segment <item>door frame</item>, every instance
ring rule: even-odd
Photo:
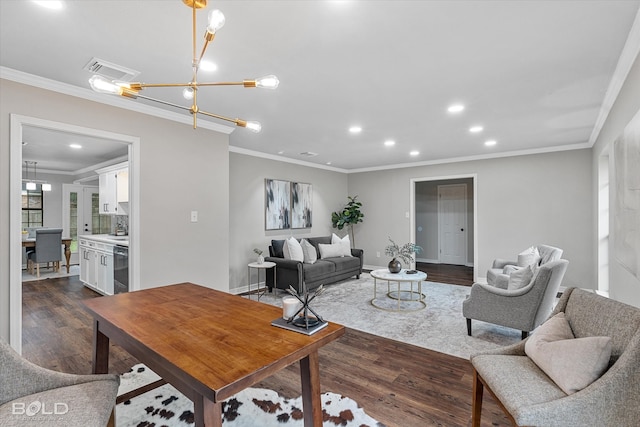
[[[416,242],[416,184],[420,182],[453,180],[458,179],[467,179],[471,178],[473,183],[473,270],[473,279],[475,283],[478,279],[478,228],[477,224],[478,214],[477,190],[478,184],[478,176],[477,173],[452,175],[428,177],[410,178],[410,207],[411,217],[409,222],[410,232],[410,241]]]
[[[10,321],[9,338],[10,345],[20,354],[22,347],[22,291],[21,268],[22,261],[21,228],[22,145],[23,125],[36,127],[114,140],[128,144],[130,200],[129,204],[130,242],[129,260],[130,264],[129,273],[130,289],[135,290],[140,281],[139,260],[139,247],[140,225],[139,213],[140,151],[140,137],[122,134],[27,116],[11,113],[10,118],[10,157],[9,240],[9,298],[10,304],[9,317]]]

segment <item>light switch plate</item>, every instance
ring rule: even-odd
[[[191,211],[191,222],[198,222],[198,211]]]

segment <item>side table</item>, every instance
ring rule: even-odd
[[[266,292],[266,273],[267,269],[274,268],[277,264],[273,262],[268,262],[266,261],[262,263],[253,262],[248,264],[248,292],[249,300],[251,297],[251,273],[252,269],[257,269],[258,282],[257,283],[257,300],[259,301],[260,297]],[[261,293],[260,290],[260,270],[264,271],[264,277],[265,287]],[[274,283],[276,283],[276,269],[274,269]]]

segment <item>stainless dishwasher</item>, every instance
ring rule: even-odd
[[[113,264],[114,268],[114,294],[128,292],[129,288],[128,247],[124,246],[116,245],[113,250],[114,256],[114,260]]]

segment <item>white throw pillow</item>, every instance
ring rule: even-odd
[[[520,289],[530,284],[532,280],[534,275],[533,266],[529,264],[529,266],[512,271],[509,276],[509,280],[507,288],[509,290],[513,290]]]
[[[303,253],[304,263],[313,264],[317,261],[317,255],[316,248],[309,242],[304,238],[300,243]]]
[[[351,253],[351,245],[349,237],[349,235],[344,236],[346,237],[341,238],[334,233],[332,235],[332,244],[337,244],[341,245],[342,249],[342,256],[352,256]]]
[[[612,349],[611,338],[604,336],[575,338],[568,322],[563,312],[560,312],[541,325],[525,343],[525,354],[543,371],[567,394],[572,394],[588,386],[602,375],[608,367]]]
[[[537,265],[541,258],[540,254],[537,248],[533,246],[518,254],[518,266],[525,267],[531,265]]]
[[[302,248],[300,244],[293,236],[288,239],[286,239],[283,248],[284,258],[302,262],[304,262],[304,256]]]
[[[343,247],[339,244],[318,244],[321,259],[339,257],[343,257]]]

